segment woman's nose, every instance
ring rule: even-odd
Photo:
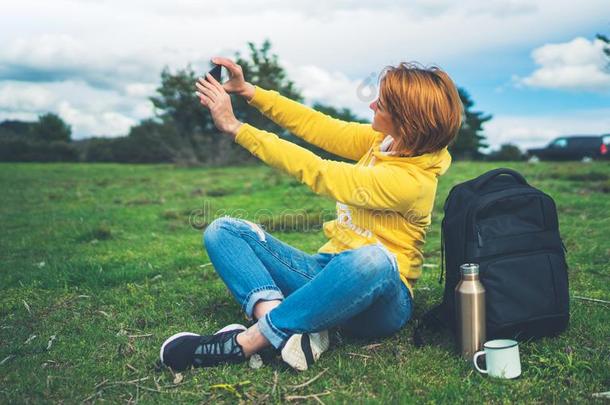
[[[369,106],[374,112],[376,109],[376,100],[372,102],[371,102]]]

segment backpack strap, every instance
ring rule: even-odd
[[[440,238],[441,248],[440,246],[441,252],[441,260],[440,269],[439,284],[442,284],[443,280],[443,277],[445,269],[445,256],[444,235],[444,223],[445,219],[443,218],[441,226],[441,233]]]
[[[514,170],[506,168],[497,168],[486,173],[477,178],[473,183],[473,187],[475,190],[479,190],[485,187],[485,185],[495,178],[501,175],[508,175],[512,177],[519,183],[525,185],[529,184],[521,174]]]

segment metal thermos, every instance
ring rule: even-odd
[[[479,279],[479,268],[478,264],[470,263],[460,265],[461,275],[461,280],[455,288],[455,293],[457,328],[458,346],[462,357],[468,360],[472,360],[473,354],[481,349],[486,338],[485,290]]]

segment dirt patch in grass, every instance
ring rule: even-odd
[[[215,218],[214,212],[218,209],[212,204],[208,201],[206,201],[202,208],[189,208],[185,209],[180,212],[180,218],[184,219],[183,223],[190,227],[194,229],[202,230],[206,228]]]
[[[102,223],[90,231],[84,233],[77,239],[81,242],[90,242],[103,241],[113,239],[113,232],[108,224]]]
[[[197,196],[201,196],[205,194],[205,191],[201,188],[195,188],[197,189],[193,189],[190,194],[192,197]]]
[[[545,177],[553,179],[572,181],[579,182],[597,182],[609,180],[610,178],[609,174],[594,171],[590,172],[580,173],[573,173],[561,171],[556,172],[552,172],[545,176]]]
[[[579,173],[568,172],[564,170],[560,170],[546,174],[542,177],[549,179],[565,181],[573,183],[577,183],[574,189],[578,194],[583,195],[594,193],[601,193],[606,194],[610,192],[610,175],[600,172],[594,171]]]
[[[161,215],[162,218],[168,220],[173,220],[178,219],[182,216],[181,215],[178,211],[174,210],[165,210]]]
[[[104,187],[110,184],[110,180],[108,179],[99,179],[101,180],[96,180],[94,183],[95,185],[100,187]]]
[[[588,173],[583,173],[567,174],[564,178],[571,181],[579,181],[577,182],[586,181],[604,181],[609,179],[608,175],[604,173],[594,172],[590,172]]]
[[[233,194],[233,191],[225,188],[214,188],[216,189],[211,189],[205,190],[205,195],[212,197],[219,197],[228,195]]]
[[[140,197],[138,198],[132,199],[126,202],[125,204],[129,206],[134,205],[145,205],[160,204],[158,205],[165,203],[165,198],[161,197],[157,199],[153,199],[146,197]]]
[[[286,176],[281,173],[277,171],[273,171],[266,174],[263,179],[263,183],[268,186],[272,186],[273,187],[278,186],[284,183],[284,180]]]
[[[596,182],[584,183],[585,187],[578,188],[578,194],[585,195],[593,193],[597,193],[608,194],[610,191],[610,180],[600,182]]]
[[[168,231],[173,232],[187,229],[191,226],[190,225],[182,221],[172,220],[168,222],[167,227]]]

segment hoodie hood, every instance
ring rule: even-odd
[[[405,164],[406,163],[415,165],[425,170],[433,172],[438,176],[443,175],[448,169],[451,163],[452,159],[447,147],[435,152],[428,153],[412,157],[406,157],[396,156],[388,152],[384,151],[391,143],[391,137],[389,134],[380,142],[375,145],[372,150],[373,159],[376,161],[382,161]]]

